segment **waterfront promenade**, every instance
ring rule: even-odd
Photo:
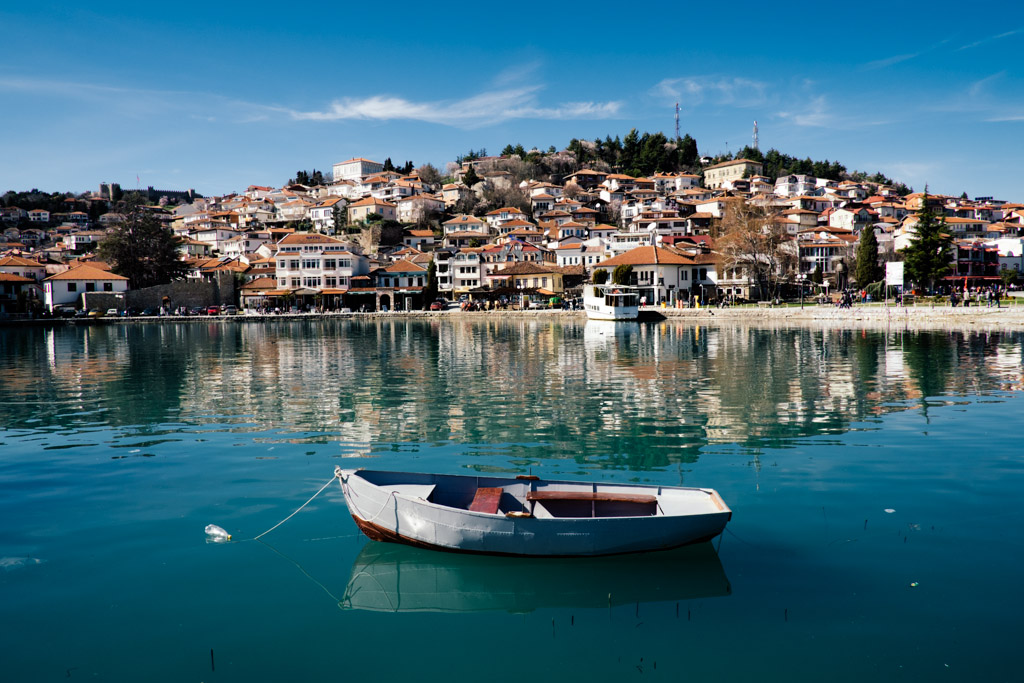
[[[1000,307],[981,305],[951,307],[947,304],[925,302],[903,307],[878,303],[857,304],[849,308],[815,304],[750,305],[729,307],[665,308],[650,306],[641,309],[641,321],[654,322],[664,319],[692,322],[696,324],[742,324],[756,326],[792,326],[860,329],[894,327],[925,329],[1024,329],[1024,297],[1006,299]],[[245,312],[236,315],[200,316],[172,316],[117,318],[112,317],[61,319],[0,319],[0,326],[18,327],[29,326],[186,323],[218,322],[222,323],[263,322],[287,320],[347,319],[356,320],[381,319],[450,319],[477,320],[522,318],[529,319],[586,319],[585,312],[555,309],[468,311],[451,309],[443,311],[334,312],[255,313]]]

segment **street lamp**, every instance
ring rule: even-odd
[[[798,273],[796,276],[799,285],[800,291],[800,306],[802,310],[804,306],[804,283],[807,277],[805,273]]]

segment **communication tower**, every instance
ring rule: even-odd
[[[679,104],[678,101],[675,105],[675,136],[676,140],[680,140],[679,115]]]
[[[753,127],[753,148],[758,150],[759,146],[758,124],[755,119]]]

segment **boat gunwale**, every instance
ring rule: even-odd
[[[487,479],[506,482],[510,484],[526,484],[531,487],[540,482],[559,485],[585,485],[608,486],[623,488],[635,488],[656,489],[656,504],[661,508],[662,490],[685,492],[700,492],[708,495],[715,509],[703,512],[696,512],[684,514],[660,514],[645,516],[628,515],[601,517],[528,517],[514,518],[524,520],[528,519],[549,522],[564,522],[568,520],[624,520],[631,519],[644,520],[648,523],[653,519],[678,519],[723,514],[728,514],[731,521],[731,510],[716,490],[702,487],[688,487],[664,486],[659,484],[643,485],[616,483],[538,479],[532,480],[498,477],[479,477],[472,475],[402,472],[386,470],[367,470],[358,469],[343,471],[348,476],[366,471],[400,475],[405,474],[427,477],[452,477],[462,479]],[[440,510],[450,510],[462,515],[467,515],[487,520],[510,519],[504,512],[487,513],[446,505],[407,493],[391,491],[360,476],[359,478],[368,485],[391,496],[419,505],[423,505]]]

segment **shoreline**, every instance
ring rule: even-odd
[[[876,328],[1024,330],[1024,305],[1004,306],[1000,308],[982,306],[960,307],[922,305],[903,307],[868,304],[845,309],[832,306],[811,305],[800,308],[795,306],[681,309],[666,309],[647,307],[641,310],[641,323],[655,323],[665,321],[687,322],[698,325],[737,325],[771,327],[793,327],[861,329]],[[190,323],[241,323],[285,321],[344,320],[461,320],[518,319],[586,320],[585,311],[542,310],[474,311],[392,311],[386,312],[250,314],[203,316],[174,316],[76,319],[72,318],[21,320],[0,320],[1,327],[51,327],[84,325]]]

